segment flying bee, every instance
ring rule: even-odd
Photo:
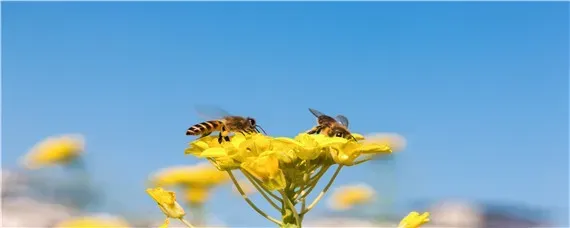
[[[348,118],[342,115],[338,115],[334,118],[330,116],[324,114],[314,109],[309,108],[309,110],[313,115],[317,117],[317,126],[313,127],[311,130],[307,131],[307,134],[323,134],[330,137],[339,137],[349,139],[354,139],[356,142],[356,138],[352,135],[348,129],[348,125],[349,123]]]
[[[260,129],[265,134],[266,134],[263,128],[257,124],[255,119],[250,117],[245,117],[232,115],[221,109],[210,107],[210,114],[204,115],[208,109],[207,107],[197,107],[195,108],[200,115],[214,120],[210,120],[193,125],[186,131],[186,135],[201,136],[198,138],[201,138],[209,135],[216,131],[219,131],[218,141],[221,145],[222,141],[230,141],[229,135],[231,132],[244,134],[247,133],[260,133]],[[214,116],[219,116],[219,118],[211,118]],[[211,114],[215,112],[216,114]]]

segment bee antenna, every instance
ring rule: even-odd
[[[359,141],[351,134],[350,134],[352,139],[354,139],[354,141]]]
[[[255,125],[256,129],[260,129],[266,136],[267,134],[261,126],[257,125]],[[258,131],[259,133],[259,130]]]

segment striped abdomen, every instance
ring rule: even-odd
[[[214,131],[220,131],[223,125],[223,122],[218,120],[211,120],[194,125],[187,130],[186,135],[208,135],[212,133]]]

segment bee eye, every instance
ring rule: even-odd
[[[335,134],[337,135],[335,136],[339,137],[343,137],[343,134],[339,132]]]

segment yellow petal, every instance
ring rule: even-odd
[[[254,142],[255,148],[258,152],[259,153],[263,152],[269,148],[271,142],[269,139],[269,138],[262,136],[257,136],[253,138]]]
[[[247,171],[251,174],[259,179],[263,180],[267,180],[281,171],[279,168],[279,161],[276,155],[274,157],[272,152],[267,152],[252,160],[244,162],[241,166]]]
[[[237,134],[232,137],[230,143],[231,141],[231,143],[235,148],[239,148],[241,144],[245,141],[246,141],[246,137],[240,134]]]
[[[412,211],[414,212],[409,213],[404,219],[403,218],[399,224],[398,228],[418,228],[422,225],[430,221],[429,218],[430,213],[426,212],[420,215],[418,212]]]
[[[219,157],[214,159],[214,165],[219,171],[223,171],[232,170],[240,168],[240,163],[238,162],[230,156],[225,156],[223,157]]]
[[[300,148],[297,152],[297,156],[301,159],[310,161],[315,159],[319,157],[322,153],[321,154],[322,150],[317,147],[314,147],[310,148]]]
[[[263,185],[271,191],[276,190],[283,190],[286,186],[286,180],[284,174],[280,169],[276,174],[271,176],[268,180],[263,181]]]
[[[298,146],[302,146],[302,145],[299,141],[291,139],[292,138],[281,137],[277,137],[279,138],[274,138],[273,140],[287,144],[292,144]]]
[[[378,144],[363,144],[360,149],[359,147],[360,152],[364,154],[379,153],[390,153],[392,152],[390,147],[388,145]]]
[[[167,228],[170,222],[168,217],[167,217],[162,225],[159,226],[159,228]]]
[[[204,141],[206,140],[198,140],[191,142],[190,145],[197,148],[197,149],[201,150],[205,150],[209,148],[209,146],[207,142]]]
[[[150,188],[145,191],[157,202],[157,203],[162,212],[168,217],[177,219],[182,218],[185,214],[184,210],[176,201],[176,197],[174,192],[170,191],[166,191],[160,187],[155,188]]]
[[[363,140],[366,138],[362,135],[357,133],[352,133],[352,136],[357,140]]]
[[[226,156],[228,155],[226,149],[222,148],[209,148],[202,152],[198,157],[205,158],[216,158]]]
[[[349,143],[341,147],[331,147],[331,151],[330,153],[335,163],[344,165],[351,166],[353,165],[355,160],[359,157],[361,153],[358,149],[361,146],[356,143]]]
[[[338,137],[324,137],[319,139],[319,144],[324,147],[331,146],[340,145],[345,144],[349,142],[347,139]]]

